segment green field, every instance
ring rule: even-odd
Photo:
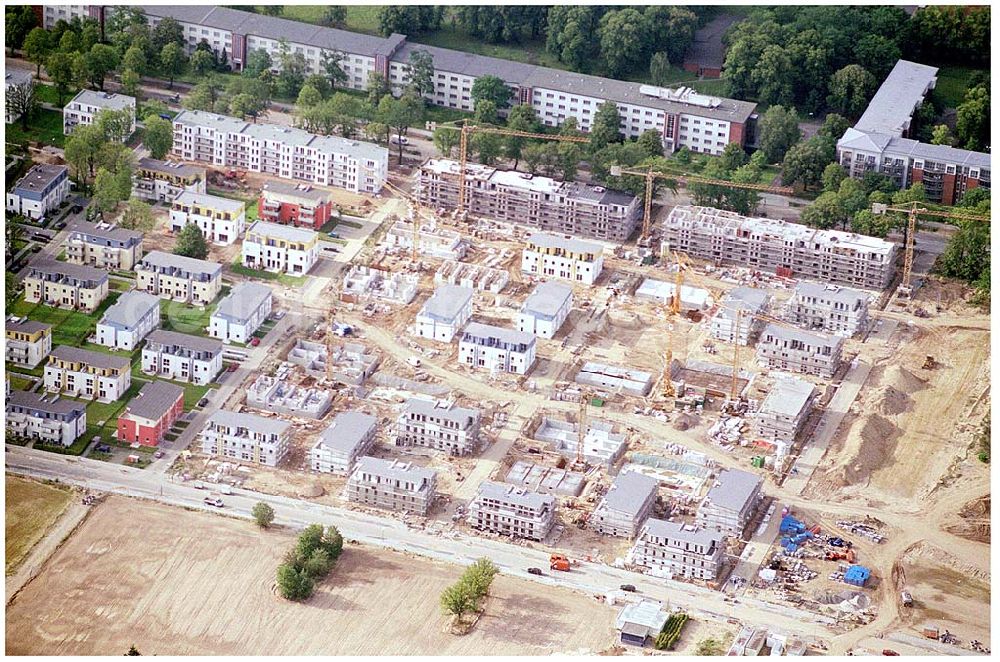
[[[969,67],[951,66],[943,66],[939,70],[933,95],[941,101],[947,108],[955,108],[962,103],[967,90],[970,77],[974,74],[983,70]]]
[[[205,336],[210,322],[210,317],[216,306],[215,303],[200,307],[188,304],[164,299],[161,303],[161,329],[195,335]]]
[[[13,307],[11,313],[18,316],[25,316],[33,320],[53,325],[52,346],[62,345],[79,346],[83,344],[88,336],[92,334],[98,321],[106,309],[112,305],[120,296],[120,292],[110,292],[96,311],[91,314],[26,302],[21,298]]]
[[[29,120],[29,127],[27,131],[23,130],[20,121],[6,125],[6,142],[15,142],[36,141],[46,145],[60,148],[64,147],[66,137],[63,134],[63,120],[61,112],[47,109],[39,109],[36,115]]]
[[[54,85],[42,84],[38,84],[35,89],[36,91],[36,96],[40,102],[48,103],[61,108],[67,104],[79,92],[72,87],[62,98],[61,103],[58,98],[57,91]]]
[[[25,378],[14,375],[8,373],[7,375],[10,385],[13,390],[30,390],[35,382]]]
[[[230,267],[232,272],[243,276],[265,280],[277,281],[289,287],[299,287],[303,285],[305,281],[304,277],[293,276],[283,273],[279,273],[262,270],[257,270],[246,267],[240,263],[241,259],[239,255]]]
[[[67,488],[53,486],[8,475],[5,480],[5,496],[6,500],[5,519],[5,568],[6,576],[12,574],[24,559],[30,550],[45,534],[69,504],[72,497],[71,493]]]

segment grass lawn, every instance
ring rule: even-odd
[[[52,341],[53,347],[60,345],[80,346],[96,327],[97,322],[101,317],[106,309],[112,305],[121,294],[111,291],[96,311],[91,314],[26,302],[22,298],[13,307],[12,314],[19,316],[25,316],[33,320],[53,325]]]
[[[133,287],[135,283],[127,280],[114,278],[109,278],[109,287],[110,291],[123,292],[127,291]]]
[[[61,108],[65,106],[69,101],[73,99],[79,90],[72,88],[62,98],[61,103],[58,98],[56,87],[48,84],[40,83],[35,86],[36,96],[40,102],[45,102]]]
[[[162,299],[161,304],[161,329],[194,335],[206,336],[210,321],[210,315],[217,305],[211,304],[201,307],[179,302]]]
[[[39,109],[36,115],[29,120],[27,132],[23,130],[20,121],[6,125],[6,142],[36,141],[46,145],[60,148],[64,147],[66,137],[63,134],[63,123],[62,112],[44,109]]]
[[[968,87],[969,78],[975,73],[983,70],[971,67],[949,66],[944,66],[939,69],[936,86],[932,94],[940,100],[947,108],[956,108],[963,100]]]
[[[276,281],[291,287],[300,287],[306,279],[303,277],[292,276],[284,273],[279,273],[262,270],[257,270],[246,267],[240,263],[241,257],[238,256],[231,266],[231,272],[248,277]]]
[[[18,372],[34,376],[40,378],[44,376],[44,367],[47,362],[43,360],[39,365],[31,369],[19,366],[9,362],[5,362],[5,370],[8,375],[14,372]]]
[[[13,390],[30,390],[33,384],[36,383],[28,379],[14,375],[8,373],[7,377]]]
[[[5,527],[5,567],[6,575],[12,574],[24,559],[30,550],[45,534],[69,504],[73,494],[67,489],[7,475],[5,481],[6,510]]]

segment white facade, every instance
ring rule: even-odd
[[[473,297],[474,291],[470,288],[452,285],[440,285],[416,316],[415,323],[416,336],[449,343],[470,318],[473,311]]]
[[[19,436],[68,447],[85,432],[87,423],[86,409],[83,403],[54,396],[47,396],[25,391],[11,391],[6,398],[5,409],[5,425],[8,432]]]
[[[505,373],[526,374],[534,364],[536,356],[536,338],[530,334],[473,322],[467,325],[461,337],[459,348],[459,362],[464,365],[486,369],[496,373]]]
[[[93,91],[85,89],[79,92],[63,109],[63,117],[64,135],[71,135],[77,126],[93,124],[101,110],[128,111],[131,117],[130,126],[126,138],[135,132],[136,98],[127,95]]]
[[[58,209],[69,194],[70,184],[67,167],[41,164],[32,167],[25,176],[14,185],[6,194],[6,211],[37,220]]]
[[[403,446],[419,446],[443,451],[458,456],[470,454],[476,450],[480,442],[479,436],[481,412],[477,409],[458,407],[451,402],[431,401],[411,397],[405,404],[403,410],[397,419],[396,430],[396,444]]]
[[[247,230],[242,247],[242,263],[245,267],[300,276],[307,274],[315,264],[318,257],[318,233],[311,230],[257,220]]]
[[[199,227],[207,240],[219,245],[229,245],[235,242],[243,233],[245,226],[245,206],[242,202],[221,197],[187,191],[183,191],[173,201],[170,213],[171,230],[175,233],[179,233],[187,223],[194,223]]]
[[[119,350],[133,351],[146,336],[160,325],[160,299],[153,295],[134,290],[125,293],[106,311],[96,328],[96,344]]]
[[[310,467],[315,471],[343,475],[350,474],[358,458],[367,454],[376,441],[377,426],[378,420],[373,416],[359,412],[348,411],[337,414],[329,427],[325,430],[310,451],[309,456]]]
[[[253,335],[270,314],[273,300],[271,289],[267,286],[246,282],[242,282],[233,287],[229,295],[224,298],[210,317],[209,335],[222,341],[227,344],[234,343],[248,344]]]
[[[216,340],[164,330],[156,330],[149,335],[141,356],[141,370],[146,374],[161,376],[169,379],[203,385],[211,383],[222,370],[222,343]]]
[[[736,536],[742,536],[744,530],[753,516],[762,497],[761,491],[763,480],[757,475],[739,470],[727,469],[722,471],[699,506],[697,515],[699,525]]]
[[[243,413],[218,410],[211,415],[201,432],[202,450],[205,454],[222,457],[233,460],[273,466],[277,466],[288,451],[291,426],[290,422]]]
[[[678,576],[713,581],[718,576],[724,553],[724,537],[721,533],[693,527],[673,522],[650,518],[642,528],[632,552],[634,564]]]
[[[784,312],[787,320],[808,329],[821,331],[847,337],[851,337],[864,330],[868,322],[869,295],[862,291],[838,286],[806,281],[802,281],[797,284],[795,291]]]
[[[5,325],[6,338],[5,353],[6,361],[21,367],[34,368],[48,355],[52,347],[52,340],[51,325],[46,324],[31,320],[22,320],[18,322],[7,321]]]
[[[535,233],[528,238],[527,245],[523,251],[521,269],[523,273],[545,278],[556,278],[593,286],[603,269],[603,250],[600,245],[582,241],[569,237],[546,233]]]
[[[555,518],[556,501],[552,495],[533,492],[518,487],[490,481],[484,481],[469,506],[468,522],[472,528],[494,533],[539,541],[544,540],[552,528]]]
[[[517,321],[517,330],[526,333],[530,333],[544,339],[549,339],[553,338],[567,318],[573,306],[573,299],[572,288],[555,282],[547,281],[539,284],[525,302],[518,314]]]
[[[121,398],[131,385],[130,363],[128,358],[68,346],[60,345],[50,353],[49,360],[44,369],[43,379],[45,390],[86,399],[94,398],[101,402],[112,402]]]
[[[222,264],[196,259],[153,250],[146,254],[135,267],[137,288],[163,298],[203,306],[212,302],[218,295],[221,289]]]

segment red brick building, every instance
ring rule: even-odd
[[[272,181],[265,184],[262,190],[258,208],[258,214],[261,220],[283,224],[289,224],[300,227],[307,227],[317,230],[330,220],[334,211],[334,205],[331,193],[307,184],[290,184]]]
[[[146,384],[135,398],[127,405],[124,413],[119,417],[117,435],[119,441],[127,443],[139,443],[146,446],[156,446],[162,439],[164,434],[183,413],[183,404],[184,388],[164,381],[155,381]]]

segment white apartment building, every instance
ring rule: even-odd
[[[247,229],[242,246],[242,264],[249,268],[300,276],[307,274],[315,264],[318,257],[318,233],[312,230],[262,221],[256,221]]]
[[[160,325],[160,298],[141,291],[133,290],[122,294],[112,306],[108,308],[96,327],[96,344],[119,350],[133,351],[146,336]]]
[[[721,533],[650,517],[646,522],[632,551],[633,563],[655,571],[660,574],[713,581],[718,577],[724,554],[724,537]]]
[[[218,295],[221,289],[222,264],[176,255],[155,250],[148,252],[135,267],[137,288],[163,298],[201,306],[211,303]]]
[[[589,527],[601,534],[620,537],[635,538],[642,525],[652,512],[657,493],[658,481],[637,471],[630,471],[618,474],[605,496],[601,500],[589,520]]]
[[[222,340],[225,344],[234,343],[246,344],[271,313],[273,297],[271,289],[265,285],[243,281],[235,285],[227,296],[221,300],[210,318],[209,336]]]
[[[136,98],[126,95],[82,89],[63,109],[63,119],[64,135],[71,135],[78,125],[90,125],[94,122],[98,113],[104,110],[120,111],[127,110],[131,116],[131,122],[127,137],[132,135],[135,130]]]
[[[415,320],[415,333],[420,337],[450,343],[454,337],[469,320],[473,311],[473,289],[455,285],[440,285],[417,314]]]
[[[143,373],[173,380],[205,385],[211,383],[221,371],[223,366],[222,356],[223,346],[221,341],[160,329],[149,334],[141,355],[141,369]]]
[[[766,290],[747,287],[737,287],[726,294],[722,299],[718,310],[710,322],[709,335],[714,339],[729,343],[737,343],[743,346],[750,346],[763,326],[763,321],[756,316],[764,313],[770,301],[770,296]]]
[[[796,286],[792,297],[785,308],[784,315],[786,320],[807,329],[825,332],[847,337],[851,337],[864,330],[868,322],[869,295],[865,292],[844,287],[808,281],[800,281]]]
[[[527,240],[527,244],[522,253],[521,272],[542,278],[556,278],[593,286],[603,269],[603,249],[601,245],[582,241],[571,237],[539,232],[531,235]]]
[[[92,267],[71,264],[48,258],[37,258],[29,264],[23,281],[25,292],[25,301],[66,309],[92,312],[98,308],[109,293],[108,273]]]
[[[202,448],[203,453],[236,461],[260,464],[273,467],[278,465],[287,453],[292,426],[290,422],[274,418],[266,418],[252,414],[218,410],[211,415],[201,432]]]
[[[844,339],[837,336],[828,336],[772,324],[768,324],[761,333],[756,352],[758,362],[766,368],[815,375],[829,379],[833,377],[841,363]]]
[[[779,373],[776,377],[775,382],[757,410],[751,415],[754,437],[773,443],[776,447],[776,454],[780,457],[787,455],[799,432],[805,423],[813,407],[818,391],[812,383],[789,375]]]
[[[309,453],[310,466],[314,471],[346,475],[351,473],[358,458],[367,454],[376,442],[377,426],[378,420],[373,416],[360,412],[346,411],[337,414],[332,422],[321,434]]]
[[[11,434],[52,444],[59,444],[68,447],[85,432],[87,423],[86,408],[83,403],[68,399],[13,389],[7,396],[5,405],[6,431]]]
[[[433,502],[436,485],[436,471],[394,459],[390,461],[368,456],[358,458],[348,480],[346,491],[348,501],[391,511],[427,515]]]
[[[10,124],[15,122],[21,118],[21,114],[16,111],[11,105],[10,101],[12,89],[24,86],[34,86],[34,79],[30,70],[11,67],[5,71],[5,88],[7,99],[5,106],[6,123]]]
[[[130,361],[128,357],[113,355],[64,345],[60,345],[53,349],[45,366],[43,377],[44,386],[47,391],[88,399],[96,399],[101,402],[111,402],[121,399],[131,384]]]
[[[171,231],[178,234],[189,222],[197,225],[207,240],[218,245],[229,245],[235,242],[243,233],[245,226],[245,204],[241,201],[190,191],[182,191],[172,202],[170,214]]]
[[[70,184],[67,166],[36,164],[6,193],[6,211],[15,214],[38,220],[57,210],[69,194]]]
[[[257,123],[252,124],[235,118],[202,111],[184,110],[174,118],[174,138],[172,155],[183,160],[205,162],[216,166],[235,168],[344,189],[361,194],[374,194],[380,192],[388,175],[388,149],[374,144],[332,136],[318,136],[300,129]]]
[[[68,263],[92,266],[109,270],[131,271],[142,256],[142,243],[143,233],[136,231],[111,226],[107,224],[97,224],[79,220],[74,226],[65,243],[66,259]]]
[[[133,178],[133,196],[154,204],[158,202],[170,203],[184,191],[205,194],[207,175],[205,168],[190,164],[159,160],[148,157],[139,158]]]
[[[762,498],[761,490],[763,481],[759,476],[742,470],[726,469],[721,472],[698,508],[697,518],[699,526],[740,537],[752,518]]]
[[[460,364],[489,370],[494,373],[505,373],[526,374],[534,364],[536,356],[536,337],[531,334],[470,321],[462,333],[459,345],[459,360]]]
[[[51,325],[23,318],[16,321],[12,319],[5,322],[5,334],[6,338],[5,353],[5,360],[18,366],[28,368],[35,368],[50,353],[52,346],[52,340]]]
[[[472,528],[492,533],[531,540],[542,541],[552,529],[555,519],[556,499],[550,494],[541,494],[511,485],[485,480],[480,486],[475,497],[470,503],[467,521]]]
[[[516,327],[518,331],[532,334],[540,338],[547,339],[553,338],[567,318],[573,306],[573,295],[572,288],[566,285],[551,281],[545,281],[538,284],[523,305],[518,314]]]
[[[453,402],[410,398],[405,404],[396,424],[396,444],[400,446],[419,446],[447,452],[451,455],[460,456],[473,453],[480,444],[480,428],[481,414],[480,410],[455,406]]]

